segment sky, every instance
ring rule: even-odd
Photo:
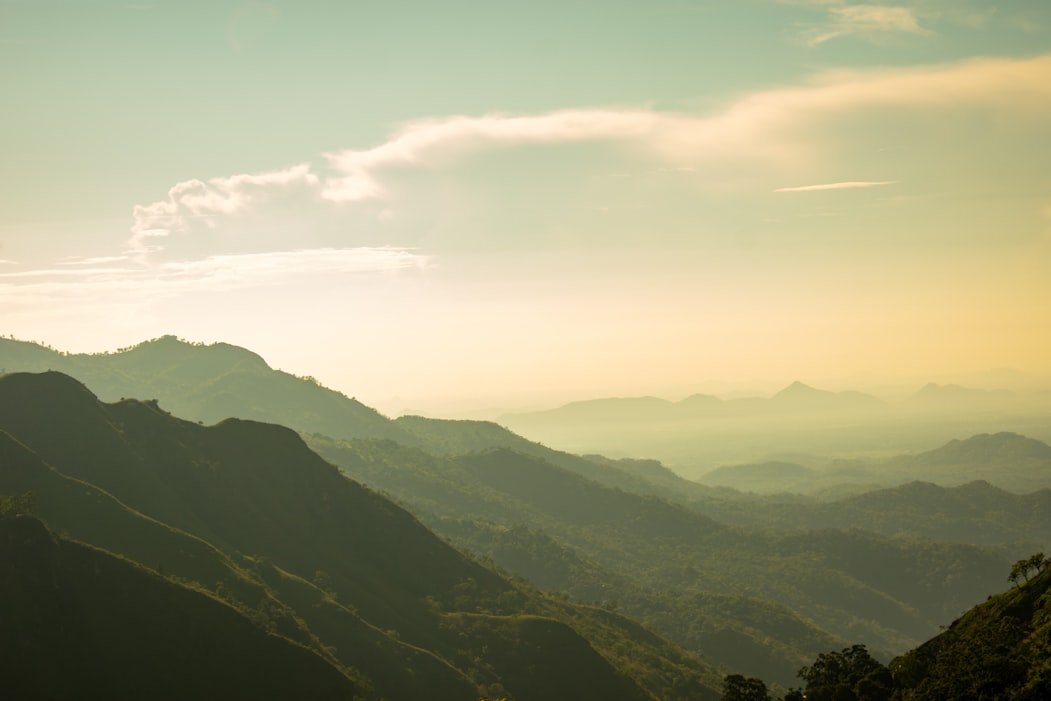
[[[1046,0],[914,0],[882,5],[835,0],[322,1],[0,0],[0,333],[74,352],[111,351],[162,335],[246,346],[282,370],[311,376],[390,414],[411,410],[440,415],[492,407],[539,408],[588,397],[651,394],[677,398],[706,387],[778,386],[797,380],[839,389],[862,377],[929,378],[1005,367],[1042,375],[1051,372],[1051,6]]]

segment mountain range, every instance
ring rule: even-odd
[[[497,420],[517,432],[556,447],[578,453],[600,452],[616,457],[647,457],[661,460],[681,474],[713,484],[725,483],[705,478],[715,470],[728,465],[760,465],[772,462],[799,463],[806,467],[823,466],[831,458],[879,458],[925,450],[954,438],[980,433],[1015,432],[1051,442],[1051,395],[1034,391],[985,390],[930,383],[902,401],[888,402],[858,391],[829,392],[796,381],[772,396],[723,399],[709,395],[693,395],[677,402],[651,397],[591,399],[547,410],[502,414]],[[840,477],[868,487],[872,482],[856,482],[847,474]],[[1016,488],[1022,492],[1030,487],[1020,483]]]
[[[821,467],[809,467],[796,463],[774,461],[756,464],[726,465],[706,473],[698,480],[705,484],[758,492],[779,492],[813,493],[854,484],[853,492],[865,491],[856,486],[871,487],[898,485],[914,481],[925,481],[945,486],[958,486],[973,482],[988,482],[1017,493],[1024,493],[1045,488],[1051,483],[1051,446],[1041,441],[1012,432],[1003,431],[993,434],[983,433],[964,439],[954,439],[935,449],[881,459],[877,458],[829,461]]]
[[[863,639],[887,659],[930,636],[940,624],[1001,587],[1005,564],[1045,536],[1039,527],[1026,536],[1026,516],[1012,529],[996,510],[1020,508],[1013,494],[985,501],[986,489],[970,513],[955,512],[941,487],[918,499],[918,507],[890,493],[854,524],[850,513],[865,514],[861,505],[796,496],[760,497],[686,481],[655,461],[571,455],[525,439],[494,423],[402,417],[393,421],[347,396],[270,368],[254,353],[228,345],[203,346],[165,337],[117,353],[86,356],[65,354],[36,345],[0,339],[0,367],[38,372],[52,367],[73,374],[111,403],[109,412],[132,406],[172,420],[168,410],[192,420],[177,422],[187,433],[162,449],[135,448],[159,465],[210,431],[256,443],[260,423],[222,420],[221,414],[285,423],[298,431],[260,449],[276,455],[301,438],[348,476],[397,500],[433,531],[460,548],[472,550],[496,566],[576,601],[593,602],[586,610],[617,618],[613,611],[628,613],[715,663],[787,685],[798,668],[820,650]],[[175,498],[154,494],[155,479],[140,475],[123,487],[150,497],[151,517],[204,540],[219,552],[244,553],[245,546]],[[238,567],[255,572],[275,591],[346,580],[340,569],[300,563],[294,573],[268,555]],[[310,509],[281,517],[299,525],[296,545],[288,542],[297,528],[267,528],[289,557],[300,554],[299,539],[323,526]],[[370,587],[355,586],[355,608],[370,611],[369,623],[382,631],[399,630],[395,613],[366,598]],[[213,500],[250,513],[271,496],[229,486]],[[798,402],[814,394],[801,385],[777,401]],[[87,440],[72,433],[40,444],[80,445]],[[715,673],[703,666],[695,682],[711,692]],[[313,636],[324,620],[301,616]],[[392,677],[372,671],[368,676],[373,687]],[[40,457],[49,464],[75,459],[71,455]],[[211,494],[211,484],[195,478],[196,489]],[[127,457],[100,461],[114,470]],[[1026,511],[1039,523],[1039,500]],[[194,581],[221,581],[211,572]],[[129,396],[153,397],[146,402],[120,399]],[[254,534],[256,526],[244,523],[237,528]],[[433,657],[449,662],[453,656],[441,651]],[[917,540],[918,534],[954,543]],[[481,596],[487,603],[507,592]],[[53,417],[74,426],[57,409]],[[239,580],[225,577],[227,591]],[[340,605],[345,598],[328,584]],[[427,591],[440,608],[444,599]],[[18,426],[18,411],[8,418]]]
[[[58,655],[52,663],[66,675],[86,664],[117,693],[136,690],[151,678],[125,675],[120,651],[133,644],[128,625],[175,627],[173,615],[189,630],[191,651],[175,659],[194,666],[228,635],[261,665],[271,656],[283,658],[272,671],[292,668],[299,677],[327,665],[314,682],[339,697],[464,699],[482,693],[537,700],[567,694],[584,698],[649,699],[673,689],[678,698],[714,698],[715,672],[697,658],[615,614],[547,597],[460,554],[391,501],[352,481],[308,449],[296,433],[277,425],[232,419],[207,427],[171,416],[151,402],[129,400],[105,404],[74,379],[54,373],[10,374],[0,378],[0,493],[17,495],[58,537],[27,517],[7,526],[11,561],[33,563],[23,577],[5,568],[10,607],[31,600],[28,617],[14,617],[29,631],[37,615],[69,615],[67,651],[91,646],[98,620],[106,632],[101,641],[114,644],[97,659]],[[138,656],[162,655],[181,639],[158,629],[141,639]],[[27,689],[47,689],[50,661],[20,670]],[[287,698],[288,682],[271,687],[262,698]],[[27,646],[46,646],[54,632],[25,637]],[[164,615],[147,613],[172,601],[182,602]],[[38,654],[23,648],[4,663]],[[220,654],[211,664],[227,664]]]

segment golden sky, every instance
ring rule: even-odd
[[[77,352],[113,349],[169,333],[194,341],[226,341],[251,348],[279,368],[313,377],[385,410],[562,401],[590,396],[687,392],[706,383],[846,382],[858,373],[925,378],[1005,366],[1039,374],[1051,367],[1051,3],[919,0],[888,5],[819,1],[513,3],[509,2],[402,3],[13,1],[0,0],[0,73],[4,82],[0,223],[0,332]]]

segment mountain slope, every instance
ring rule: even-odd
[[[358,699],[364,687],[313,651],[261,630],[235,609],[201,591],[171,581],[144,568],[99,549],[53,536],[40,521],[23,515],[0,517],[0,618],[5,623],[0,641],[0,667],[5,693],[20,699],[137,698],[166,699],[205,698],[285,699],[289,698]]]
[[[1017,494],[1000,489],[982,480],[954,487],[945,487],[928,482],[914,481],[896,487],[874,490],[838,500],[821,500],[805,497],[741,495],[718,502],[710,500],[696,506],[718,520],[743,527],[780,531],[857,528],[888,536],[902,534],[942,541],[1011,548],[1012,558],[1040,549],[1051,550],[1051,490],[1045,489],[1027,494]]]
[[[260,356],[246,349],[223,343],[207,345],[190,343],[168,335],[108,354],[66,354],[32,343],[0,338],[0,367],[1,371],[40,373],[51,369],[77,378],[104,400],[112,402],[125,397],[156,398],[155,403],[178,416],[210,425],[231,417],[281,424],[299,431],[339,438],[386,438],[441,454],[453,454],[493,447],[508,447],[545,458],[601,482],[633,490],[658,490],[648,480],[623,472],[614,465],[602,465],[541,446],[491,422],[439,420],[407,415],[393,421],[354,399],[324,387],[312,379],[298,377],[270,368]],[[680,479],[680,488],[690,490],[692,484]],[[663,489],[665,496],[675,491]]]
[[[261,420],[336,436],[364,436],[406,439],[389,419],[354,399],[321,386],[310,378],[301,378],[270,368],[260,356],[246,349],[223,343],[207,345],[189,343],[170,336],[163,336],[114,353],[92,354],[65,354],[35,344],[0,338],[0,367],[6,372],[39,372],[54,370],[76,377],[106,401],[115,401],[122,397],[159,398],[166,409],[181,417],[210,424],[229,417]]]
[[[208,427],[170,417],[153,404],[130,400],[101,404],[79,383],[58,373],[0,377],[0,428],[13,436],[6,444],[25,470],[46,460],[64,479],[99,487],[95,500],[120,499],[121,507],[157,521],[215,545],[256,587],[263,583],[272,597],[290,609],[324,652],[360,674],[386,698],[462,698],[480,686],[501,685],[519,701],[555,696],[567,683],[565,665],[592,669],[594,689],[603,689],[604,698],[646,699],[665,685],[704,690],[698,697],[715,698],[715,675],[699,661],[673,646],[628,639],[623,625],[591,610],[547,599],[534,590],[514,584],[458,553],[425,529],[407,511],[349,480],[307,448],[297,434],[279,426],[233,419]],[[528,657],[529,646],[516,658],[514,636],[524,636],[540,649],[562,646],[568,657]],[[629,677],[617,670],[639,655],[653,657],[653,665],[630,667]],[[536,626],[516,620],[521,616],[538,616],[549,622]],[[520,668],[532,668],[537,678],[516,677]],[[57,481],[40,476],[38,485]],[[49,495],[41,504],[57,501]]]
[[[977,480],[988,481],[1002,488],[1021,493],[1046,488],[1051,482],[1051,446],[1041,441],[1011,432],[1000,432],[995,434],[982,433],[963,440],[955,439],[938,448],[913,455],[904,455],[886,461],[875,466],[878,471],[891,475],[936,482],[942,484],[960,484]]]
[[[905,701],[931,701],[945,699],[1045,699],[1051,696],[1051,569],[1046,567],[1035,577],[975,607],[953,623],[948,629],[892,663],[891,668]]]
[[[444,459],[388,442],[364,441],[341,442],[313,438],[313,447],[356,478],[374,484],[410,506],[430,526],[456,543],[484,553],[513,572],[587,600],[617,601],[624,610],[641,617],[704,655],[752,674],[790,683],[796,669],[830,641],[860,639],[882,650],[904,650],[938,629],[937,625],[995,589],[1005,560],[972,547],[940,545],[909,539],[890,539],[858,533],[765,534],[731,528],[681,506],[649,496],[604,487],[537,458],[498,448]],[[526,523],[544,535],[538,539],[516,528]],[[742,624],[742,610],[765,611]],[[804,619],[800,629],[784,624],[795,615]],[[865,566],[885,561],[886,568]],[[969,572],[962,580],[952,573]]]

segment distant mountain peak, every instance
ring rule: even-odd
[[[962,440],[954,439],[939,448],[920,455],[927,460],[986,465],[1034,460],[1041,461],[1051,460],[1051,446],[1039,440],[1016,433],[1004,431],[992,434],[986,433],[976,435]]]
[[[812,396],[818,394],[828,394],[825,391],[817,389],[798,380],[796,380],[774,396],[799,395],[803,395]]]
[[[819,389],[797,380],[792,383],[771,397],[771,400],[781,402],[785,401],[810,403],[815,401],[822,402],[826,402],[832,399],[837,395],[833,392]]]

